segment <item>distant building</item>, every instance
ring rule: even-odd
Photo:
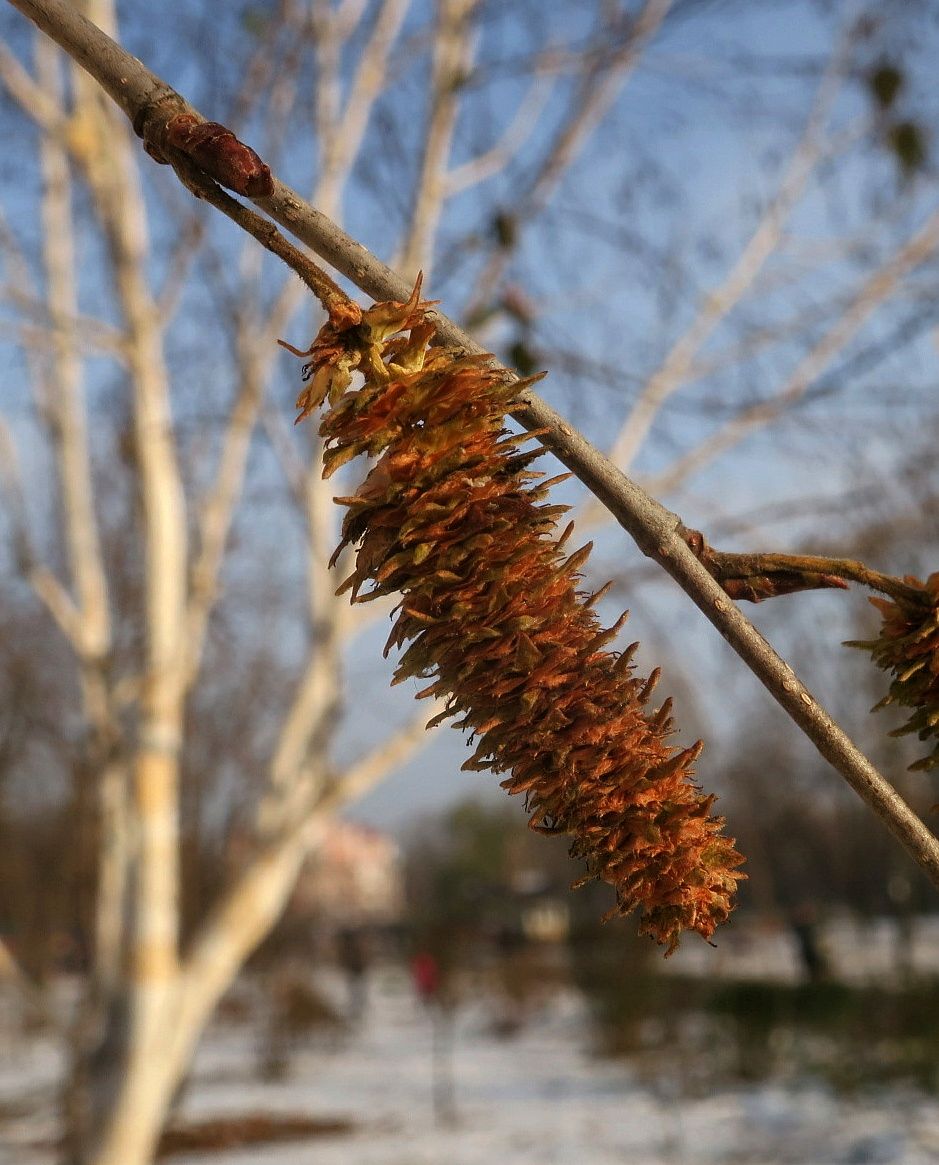
[[[404,890],[401,854],[398,844],[389,836],[375,829],[337,819],[332,825],[324,842],[316,848],[300,874],[289,908],[290,914],[308,916],[324,926],[382,926],[399,922],[403,910]]]
[[[524,937],[531,942],[554,944],[566,942],[570,931],[570,909],[568,903],[556,897],[542,897],[523,906],[521,914],[521,927]]]

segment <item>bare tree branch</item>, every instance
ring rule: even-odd
[[[88,764],[96,776],[97,826],[99,833],[95,927],[93,994],[100,999],[118,979],[122,954],[121,929],[124,914],[130,839],[127,815],[127,770],[112,754],[120,730],[108,673],[112,642],[109,592],[95,509],[87,410],[76,328],[77,306],[76,257],[73,233],[71,184],[67,148],[60,135],[45,133],[39,147],[45,188],[42,199],[43,243],[55,388],[47,404],[58,469],[60,499],[70,573],[79,613],[82,637],[77,649],[83,706],[89,727]],[[37,79],[50,99],[61,105],[63,95],[60,52],[47,38],[37,36]]]
[[[15,324],[0,321],[0,327],[6,335],[15,336],[21,345],[48,351],[50,330],[46,308],[21,293],[19,288],[9,285],[0,290],[0,298],[15,306],[22,317],[31,318],[38,322],[28,323],[23,319]],[[75,334],[76,349],[82,353],[105,353],[120,360],[124,360],[125,350],[124,337],[116,329],[112,329],[102,321],[81,315],[76,315],[64,321]]]
[[[103,231],[127,340],[127,366],[132,397],[135,462],[139,474],[144,560],[143,614],[145,671],[140,693],[137,739],[131,753],[127,812],[133,827],[127,920],[119,921],[126,972],[118,983],[126,1017],[115,1035],[125,1043],[121,1085],[108,1120],[99,1154],[100,1165],[116,1165],[136,1158],[141,1137],[151,1135],[137,1124],[137,1113],[146,1106],[153,1061],[164,1035],[165,1009],[179,969],[179,763],[183,724],[183,622],[187,553],[185,498],[175,454],[161,320],[148,286],[146,214],[129,129],[86,76],[76,70],[74,80],[76,112],[81,129],[75,155],[83,170]],[[110,28],[115,21],[112,0],[83,0],[83,6]],[[75,20],[85,20],[72,9]]]
[[[800,399],[823,372],[833,358],[856,334],[866,319],[892,294],[903,279],[932,256],[939,245],[939,210],[931,215],[916,234],[858,288],[845,309],[826,332],[800,360],[782,388],[770,397],[743,410],[715,433],[650,481],[650,487],[660,493],[673,489],[723,452],[743,439],[756,429],[772,422]]]
[[[444,193],[448,198],[493,177],[507,166],[520,147],[535,129],[540,114],[547,103],[553,86],[552,79],[545,76],[536,76],[511,121],[498,141],[490,148],[461,164],[450,169],[445,178]]]
[[[8,503],[15,552],[19,567],[26,580],[77,653],[82,650],[82,629],[80,612],[68,590],[54,573],[38,559],[29,534],[29,526],[17,462],[13,438],[5,421],[0,420],[0,473]]]
[[[325,772],[309,772],[306,787],[312,798],[306,805],[295,805],[292,817],[282,819],[279,831],[236,879],[199,930],[184,961],[160,1074],[163,1088],[170,1089],[190,1057],[204,1023],[238,969],[279,917],[307,853],[327,836],[338,811],[358,799],[415,751],[425,737],[425,721],[440,708],[436,701],[371,752],[350,766],[343,778],[324,791]],[[168,1098],[158,1088],[144,1103],[158,1107]]]
[[[311,640],[305,668],[280,732],[270,770],[270,793],[262,806],[261,828],[269,837],[274,830],[283,830],[284,822],[296,820],[297,803],[310,801],[319,790],[310,787],[312,781],[322,778],[322,765],[314,764],[315,759],[325,756],[340,719],[341,673],[342,604],[337,597],[328,564],[335,539],[335,508],[322,485],[322,442],[317,436],[304,482],[305,502],[304,509],[308,530],[308,596],[311,624]]]
[[[410,5],[410,0],[383,0],[371,33],[351,82],[344,108],[335,107],[333,133],[320,139],[323,144],[319,176],[313,200],[326,213],[337,217],[342,186],[361,147],[371,110],[386,81],[389,58]]]
[[[691,325],[673,345],[662,363],[637,397],[627,418],[609,453],[610,459],[627,470],[648,434],[654,418],[665,401],[687,381],[697,354],[718,325],[741,299],[778,246],[786,221],[801,197],[822,153],[823,143],[821,132],[842,79],[844,47],[834,54],[820,85],[801,139],[782,178],[778,190],[736,262],[719,287],[709,293],[703,301]]]
[[[597,56],[584,71],[566,116],[527,190],[520,194],[512,211],[512,218],[516,228],[531,220],[545,207],[561,179],[610,108],[636,66],[645,48],[658,32],[674,0],[646,0],[634,22],[629,23],[622,13],[617,13],[612,27],[606,30],[614,40],[613,46]],[[467,310],[470,317],[483,305],[506,268],[513,248],[500,247],[491,257],[479,277]]]
[[[199,553],[193,567],[188,613],[189,679],[193,679],[200,660],[208,619],[218,593],[218,576],[247,461],[248,448],[277,349],[260,346],[258,335],[283,334],[303,297],[303,288],[287,279],[263,322],[254,326],[248,301],[255,297],[259,279],[245,279],[241,319],[236,324],[240,383],[232,412],[226,423],[216,476],[200,509]],[[360,147],[372,103],[384,84],[388,57],[408,8],[408,0],[384,0],[350,86],[344,109],[335,113],[341,124],[321,126],[322,157],[313,199],[338,208],[342,186]],[[209,200],[276,255],[289,245],[269,223],[247,209],[188,167],[186,179],[197,187],[196,194]],[[293,248],[288,263],[316,294],[345,297],[319,269]],[[324,36],[338,36],[358,19],[355,8],[348,5],[338,13],[325,15]],[[301,466],[298,472],[287,476],[304,506],[313,500]],[[260,252],[252,246],[244,258],[259,274]],[[286,447],[282,441],[275,445],[282,462]],[[320,82],[329,85],[328,76]]]
[[[331,789],[327,791],[317,803],[314,810],[317,814],[338,809],[357,800],[377,784],[383,774],[397,768],[407,760],[425,738],[427,723],[444,709],[444,700],[434,700],[422,707],[419,712],[388,738],[348,766],[339,782]]]
[[[447,169],[459,106],[460,90],[471,70],[475,46],[474,23],[480,0],[436,0],[437,24],[433,44],[432,77],[428,103],[429,117],[417,185],[412,198],[412,210],[409,224],[396,266],[414,279],[421,268],[429,276],[433,242],[447,193]]]
[[[8,46],[0,41],[0,81],[22,110],[27,113],[45,130],[50,133],[64,134],[67,126],[67,121],[58,102],[50,96],[22,64]]]
[[[109,648],[110,630],[107,590],[93,500],[87,419],[80,363],[77,358],[74,330],[78,302],[75,281],[75,257],[72,224],[70,176],[65,151],[59,143],[45,134],[40,149],[44,186],[42,204],[43,246],[48,294],[55,390],[49,405],[53,414],[53,431],[61,477],[60,488],[69,565],[83,628],[82,660],[101,660]],[[61,84],[58,53],[45,38],[37,41],[38,66],[48,94]]]

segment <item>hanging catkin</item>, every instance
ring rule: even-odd
[[[598,598],[580,590],[589,545],[568,554],[569,525],[559,536],[556,523],[566,508],[546,501],[551,482],[530,468],[541,450],[522,450],[531,437],[506,431],[505,420],[518,389],[488,361],[429,346],[435,331],[417,287],[408,303],[378,303],[355,324],[337,315],[323,327],[306,356],[307,387],[298,400],[301,419],[329,399],[320,429],[326,443],[325,475],[362,453],[376,461],[357,494],[336,500],[347,507],[339,549],[356,547],[355,569],[342,585],[356,603],[387,594],[401,595],[386,650],[402,649],[394,682],[416,677],[429,681],[418,695],[443,697],[446,711],[430,723],[453,717],[476,748],[464,767],[504,773],[503,788],[524,795],[533,829],[571,836],[571,853],[587,865],[584,879],[602,878],[616,893],[615,915],[642,908],[641,929],[674,951],[683,929],[708,937],[728,917],[742,859],[692,777],[700,744],[681,750],[667,743],[671,732],[670,700],[655,709],[649,704],[658,673],[645,680],[635,675],[627,652],[606,649],[625,620],[603,630],[592,606]],[[351,388],[355,372],[365,377],[361,387]]]

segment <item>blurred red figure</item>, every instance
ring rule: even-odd
[[[411,972],[413,981],[419,997],[426,1003],[435,1001],[439,992],[440,977],[439,965],[435,957],[429,951],[420,951],[413,958],[411,962]]]
[[[435,1122],[440,1126],[451,1125],[456,1121],[452,1056],[452,1013],[441,997],[441,973],[437,958],[428,951],[424,950],[416,953],[410,963],[411,976],[418,996],[426,1008],[425,1014],[430,1018],[432,1026],[431,1054],[432,1058],[433,1104]]]

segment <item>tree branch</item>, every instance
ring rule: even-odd
[[[711,546],[699,531],[681,527],[678,532],[686,543],[731,598],[757,602],[769,598],[811,589],[847,589],[848,582],[855,582],[890,596],[907,607],[922,611],[930,606],[928,593],[921,588],[871,569],[859,560],[779,553],[742,553],[722,552]]]
[[[545,75],[537,75],[519,105],[513,118],[500,138],[489,149],[450,169],[444,178],[445,196],[449,198],[489,179],[505,169],[522,144],[531,137],[552,92],[553,79]]]
[[[338,812],[370,790],[390,771],[405,761],[425,737],[425,719],[440,707],[436,700],[382,743],[350,766],[343,778],[324,791],[322,774],[311,774],[305,785],[314,795],[312,801],[294,806],[295,816],[281,822],[281,832],[257,854],[223,896],[196,935],[184,963],[169,1055],[179,1064],[185,1063],[204,1021],[241,964],[260,941],[281,912],[308,852],[326,838]]]
[[[42,87],[16,57],[7,45],[0,43],[0,80],[11,98],[47,132],[64,136],[67,128],[67,120],[60,106]]]
[[[680,519],[644,492],[597,451],[528,386],[520,391],[517,418],[526,428],[539,431],[542,442],[599,498],[647,556],[655,560],[683,589],[817,748],[884,822],[934,882],[939,887],[939,841],[810,694],[788,666],[730,600],[679,534]],[[89,70],[139,128],[152,115],[165,116],[168,107],[177,112],[193,112],[180,96],[61,0],[10,0]],[[411,288],[364,248],[275,178],[270,195],[254,199],[260,207],[373,298],[406,300]],[[436,319],[440,341],[467,352],[481,353],[482,348],[439,312]]]
[[[81,614],[70,593],[51,569],[38,560],[29,535],[29,526],[16,458],[15,445],[6,422],[0,419],[0,482],[7,499],[14,551],[19,568],[27,582],[79,656],[83,650],[83,636]]]
[[[634,20],[628,21],[621,12],[607,8],[608,15],[601,33],[605,48],[585,67],[563,121],[556,131],[550,147],[534,175],[528,188],[516,199],[511,215],[516,245],[523,225],[533,219],[546,205],[562,178],[604,117],[635,68],[648,43],[655,37],[673,4],[673,0],[646,0]],[[483,267],[467,309],[470,318],[481,309],[505,270],[517,247],[498,247]]]
[[[844,349],[874,310],[892,294],[903,279],[932,256],[939,247],[939,211],[934,211],[915,234],[886,262],[871,274],[856,290],[843,311],[815,344],[802,357],[782,388],[771,396],[744,409],[695,448],[677,459],[675,463],[650,483],[658,491],[670,490],[754,430],[769,423],[802,398],[838,352]]]
[[[834,54],[821,82],[800,140],[782,177],[777,191],[735,263],[720,285],[704,297],[690,326],[675,342],[659,367],[648,380],[637,397],[609,453],[615,463],[628,469],[648,434],[656,415],[665,401],[687,382],[696,356],[720,323],[740,301],[778,247],[787,221],[801,197],[822,156],[821,128],[827,117],[842,77],[846,44]]]
[[[437,19],[433,44],[432,80],[428,104],[430,113],[425,136],[419,176],[412,197],[411,217],[396,266],[406,274],[414,278],[421,269],[428,275],[435,235],[447,196],[447,170],[460,104],[460,89],[472,69],[475,46],[475,23],[479,8],[479,0],[437,0]]]

